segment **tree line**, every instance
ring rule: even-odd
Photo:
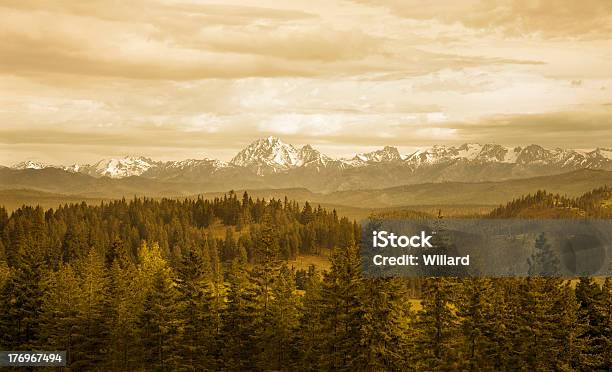
[[[136,262],[141,241],[156,242],[165,257],[175,266],[184,252],[206,245],[218,251],[222,262],[229,262],[236,258],[251,263],[257,260],[255,243],[261,233],[260,226],[264,215],[268,215],[279,234],[280,258],[293,259],[300,254],[319,254],[322,250],[341,245],[349,238],[356,239],[359,235],[359,226],[345,218],[339,217],[335,210],[327,211],[320,206],[314,207],[307,202],[302,206],[293,201],[253,199],[245,192],[240,200],[233,191],[223,197],[207,200],[201,198],[184,200],[135,198],[129,201],[119,200],[94,206],[83,203],[66,205],[44,211],[41,207],[24,206],[11,213],[10,218],[5,208],[0,207],[0,260],[11,266],[15,265],[19,254],[27,248],[35,250],[42,258],[47,266],[57,268],[62,263],[69,263],[86,255],[92,249],[102,256],[111,251],[122,251],[132,262]],[[225,228],[224,237],[219,237],[211,233],[211,227]]]
[[[305,227],[321,218],[334,222],[338,216],[318,208],[299,207],[293,202],[265,201],[262,214],[240,228],[254,231],[249,237],[251,254],[223,257],[225,239],[216,239],[196,225],[195,201],[135,200],[94,206],[76,205],[45,211],[27,206],[1,218],[5,254],[0,263],[0,350],[67,350],[69,367],[78,370],[263,370],[361,370],[365,371],[444,370],[608,370],[612,364],[612,280],[539,278],[464,279],[444,278],[422,278],[419,301],[410,298],[410,282],[400,278],[370,278],[361,274],[357,227],[346,219],[338,219],[325,230],[334,239],[329,269],[321,272],[313,266],[306,273],[298,273],[287,264],[282,248],[287,231],[282,228],[284,219]],[[71,223],[83,223],[88,233],[76,240],[86,247],[71,248]],[[205,203],[230,205],[234,196]],[[135,250],[131,244],[130,232],[141,238]],[[182,230],[171,230],[174,220],[186,224]],[[220,206],[214,218],[231,215]],[[188,232],[176,241],[172,231]],[[156,243],[152,237],[168,237]]]
[[[489,216],[496,218],[523,217],[548,218],[582,218],[586,217],[597,218],[612,218],[612,210],[610,202],[612,199],[612,189],[607,186],[602,186],[577,197],[572,198],[556,193],[551,193],[544,190],[539,190],[533,194],[531,194],[517,198],[509,202],[505,205],[501,205],[490,212]]]

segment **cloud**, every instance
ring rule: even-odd
[[[385,145],[421,146],[442,142],[448,143],[482,141],[523,143],[527,139],[552,145],[588,147],[608,140],[609,115],[596,106],[610,100],[611,69],[609,3],[590,0],[577,3],[551,1],[469,0],[464,1],[368,0],[298,0],[290,2],[223,0],[187,0],[79,1],[5,0],[0,3],[0,140],[0,155],[16,151],[72,160],[88,154],[116,154],[126,151],[166,157],[202,157],[202,152],[230,154],[259,136],[278,135],[291,142],[354,149]]]
[[[593,39],[608,39],[612,34],[612,3],[608,0],[586,0],[582,1],[566,0],[471,0],[459,1],[449,0],[424,3],[418,0],[354,0],[357,2],[371,5],[387,7],[399,16],[410,19],[423,20],[436,20],[443,23],[452,24],[460,24],[468,28],[478,31],[498,31],[510,36],[517,37],[532,35],[548,38]]]
[[[44,79],[59,75],[67,79],[100,78],[185,81],[205,79],[236,79],[252,77],[331,77],[376,74],[380,76],[416,76],[447,68],[462,68],[475,66],[542,63],[528,59],[470,56],[429,51],[411,45],[418,43],[411,33],[386,35],[374,29],[363,28],[354,20],[338,17],[329,19],[318,14],[287,9],[231,5],[148,2],[121,2],[110,6],[104,1],[80,2],[48,2],[26,0],[4,2],[0,7],[0,73]]]
[[[310,22],[314,15],[300,11],[241,6],[194,4],[169,5],[156,2],[121,2],[112,7],[105,2],[51,2],[26,1],[22,2],[6,2],[0,5],[0,73],[33,76],[49,74],[158,80],[193,80],[213,78],[273,77],[294,76],[307,77],[334,74],[340,71],[386,71],[384,64],[358,61],[377,52],[381,40],[356,29],[341,29]],[[341,67],[340,61],[350,62]]]
[[[458,136],[466,141],[489,142],[517,145],[524,145],[528,142],[548,146],[555,146],[576,148],[612,147],[612,107],[602,105],[598,107],[585,110],[563,111],[543,113],[525,114],[491,115],[472,122],[454,122],[446,123],[445,126],[456,129]]]

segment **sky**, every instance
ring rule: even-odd
[[[55,164],[89,163],[107,157],[141,155],[163,160],[210,157],[228,160],[251,141],[272,135],[295,145],[309,144],[331,156],[338,157],[391,145],[405,153],[434,144],[495,143],[514,146],[534,143],[549,147],[581,148],[612,147],[612,0],[508,0],[424,1],[408,0],[318,0],[128,1],[4,0],[0,2],[0,164],[8,165],[28,159]]]

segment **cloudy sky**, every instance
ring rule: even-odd
[[[0,164],[8,165],[28,158],[54,163],[92,162],[106,156],[143,155],[164,159],[215,157],[226,160],[254,139],[273,134],[294,145],[308,143],[333,156],[344,156],[386,145],[397,145],[403,152],[434,144],[458,144],[466,142],[494,142],[508,145],[537,144],[577,148],[612,147],[612,0],[507,0],[467,1],[367,0],[342,1],[322,0],[124,1],[69,1],[1,0],[0,5]]]

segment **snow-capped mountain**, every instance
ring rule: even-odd
[[[227,167],[229,163],[218,160],[205,158],[206,159],[188,159],[180,161],[172,161],[164,163],[162,167],[169,169],[176,169],[181,170],[197,168],[205,168],[215,170],[221,169]]]
[[[230,162],[232,165],[249,168],[255,170],[257,174],[261,175],[272,172],[276,172],[289,169],[300,165],[299,152],[293,145],[286,144],[279,139],[274,137],[270,137],[263,139],[258,139],[239,152]]]
[[[538,145],[507,147],[496,144],[465,144],[457,146],[432,146],[402,156],[397,148],[388,146],[372,152],[360,153],[349,159],[333,159],[309,145],[298,147],[285,143],[274,136],[254,141],[243,149],[229,162],[212,159],[190,159],[178,161],[156,161],[146,157],[126,157],[101,160],[92,165],[52,166],[32,161],[16,164],[13,169],[29,169],[58,168],[73,173],[85,174],[96,178],[107,177],[116,179],[135,176],[151,180],[194,185],[214,191],[232,188],[264,188],[305,187],[315,191],[327,192],[365,188],[381,188],[427,182],[470,182],[493,181],[559,174],[581,169],[591,169],[612,170],[612,148],[600,148],[589,150],[548,149]]]
[[[30,160],[21,162],[18,163],[13,165],[12,168],[15,169],[22,169],[20,170],[27,169],[37,169],[37,170],[46,168],[51,166],[44,163]]]
[[[143,173],[143,177],[165,180],[176,180],[199,181],[203,179],[209,179],[218,174],[218,172],[228,168],[229,166],[227,163],[219,160],[204,158],[206,159],[190,159],[179,161],[175,161],[161,162],[156,164]]]
[[[259,175],[281,172],[300,167],[312,167],[323,168],[328,166],[334,161],[329,157],[322,154],[309,145],[306,145],[299,149],[290,144],[286,144],[279,139],[274,137],[269,137],[264,139],[258,139],[239,152],[230,162],[231,165],[248,168],[254,171]]]
[[[370,164],[381,163],[386,163],[390,162],[401,161],[402,158],[397,148],[389,146],[386,146],[382,149],[366,153],[362,153],[355,155],[355,157],[347,161],[347,163],[356,166],[362,166]]]
[[[161,163],[157,162],[145,157],[133,157],[128,156],[121,158],[113,158],[101,160],[92,165],[80,165],[76,164],[63,169],[74,172],[82,173],[96,177],[102,177],[106,176],[112,178],[121,178],[133,176],[141,176],[151,168],[159,166]]]
[[[531,145],[524,147],[518,147],[510,148],[495,144],[464,144],[458,147],[450,146],[435,146],[414,152],[405,159],[406,163],[416,167],[460,161],[477,164],[488,163],[499,163],[514,164],[524,166],[536,165],[543,166],[553,166],[563,168],[581,168],[602,169],[612,167],[612,151],[605,149],[597,149],[590,151],[567,150],[558,148],[552,149],[546,149],[538,145]]]
[[[298,152],[299,166],[314,167],[325,167],[335,160],[321,153],[317,150],[313,148],[309,145],[304,145]]]

